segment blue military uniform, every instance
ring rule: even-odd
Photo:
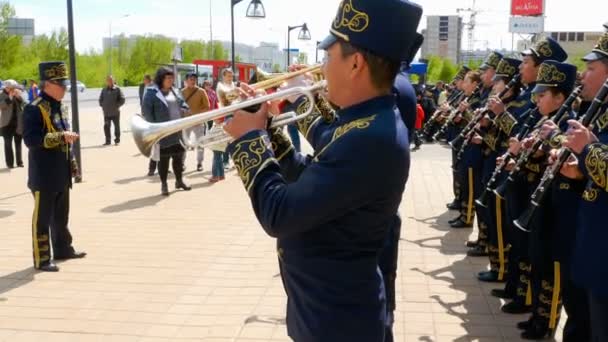
[[[495,212],[496,208],[496,201],[489,201],[486,208],[479,206],[475,206],[485,217],[485,223],[487,226],[487,252],[489,256],[491,276],[498,281],[504,281],[508,270],[508,254],[510,247],[506,242],[505,235],[502,228],[502,224],[497,224]],[[496,167],[496,159],[505,152],[506,148],[505,143],[505,135],[500,132],[498,125],[492,124],[487,130],[483,138],[484,145],[483,150],[484,159],[482,169],[482,184],[487,184]],[[502,79],[507,85],[518,73],[518,68],[522,61],[511,58],[503,58],[498,65],[496,70],[495,81]],[[501,99],[506,105],[507,110],[513,110],[512,105],[515,104],[516,90],[514,89],[513,94],[508,98]]]
[[[32,226],[34,267],[38,269],[49,270],[56,270],[51,261],[50,241],[52,245],[54,259],[63,259],[84,256],[80,254],[76,255],[72,245],[72,237],[68,228],[69,204],[69,190],[72,184],[72,177],[77,171],[77,167],[71,152],[71,146],[64,142],[63,133],[70,130],[67,114],[67,110],[63,109],[61,102],[51,97],[43,90],[40,97],[24,108],[24,142],[29,149],[28,186],[34,195],[35,202]],[[65,64],[58,62],[40,63],[40,76],[42,81],[49,82],[65,82],[67,78],[67,72]]]
[[[395,109],[395,97],[387,94],[341,109],[333,114],[321,112],[302,121],[298,126],[315,150],[314,156],[305,156],[295,152],[289,140],[279,131],[253,131],[231,143],[228,148],[240,176],[251,198],[256,216],[267,233],[276,238],[281,274],[288,297],[287,312],[287,333],[296,341],[341,341],[382,342],[385,336],[386,318],[386,301],[382,275],[378,266],[378,257],[388,238],[389,229],[393,225],[403,193],[409,170],[409,150],[406,127]],[[345,0],[341,4],[331,30],[332,35],[321,44],[321,48],[328,48],[340,39],[396,62],[405,60],[413,46],[412,41],[423,10],[419,7],[406,1],[388,0],[375,1]],[[391,167],[378,169],[378,165],[391,165]],[[390,37],[379,41],[379,36]]]
[[[481,250],[485,251],[487,242],[487,224],[486,215],[474,206],[474,199],[478,198],[481,193],[482,187],[482,168],[483,164],[482,145],[471,143],[464,146],[463,156],[463,160],[459,166],[462,185],[461,192],[461,209],[460,222],[451,223],[452,227],[458,227],[471,226],[476,213],[477,214],[478,228],[477,248]],[[495,70],[503,57],[499,52],[492,52],[486,58],[480,68],[480,71],[484,72],[489,69]],[[492,86],[482,88],[480,93],[479,100],[471,109],[471,111],[485,106],[492,90]],[[473,120],[472,116],[469,120]]]
[[[509,254],[509,267],[505,291],[513,294],[513,301],[502,307],[504,312],[513,313],[518,313],[530,311],[534,296],[530,280],[531,272],[529,249],[529,235],[514,226],[513,221],[518,218],[525,210],[531,194],[536,187],[542,175],[544,158],[532,159],[525,166],[520,174],[506,190],[504,206],[505,211],[499,214],[504,215],[504,220],[501,220],[503,229],[508,231],[508,243],[512,244]],[[521,105],[517,111],[513,112],[509,111],[501,115],[499,124],[503,132],[511,137],[517,136],[523,128],[525,122],[531,122],[533,126],[543,118],[536,110],[530,112],[526,110],[535,107],[532,99],[533,91],[536,86],[536,81],[527,85],[520,95],[517,100]],[[522,56],[531,56],[539,63],[551,60],[562,62],[566,60],[568,56],[559,43],[551,38],[547,37],[539,41],[530,49],[522,52]],[[497,214],[496,220],[501,219]]]
[[[529,245],[528,253],[531,265],[532,313],[527,329],[523,332],[522,337],[530,339],[537,339],[554,333],[559,321],[562,304],[561,288],[562,278],[561,264],[554,256],[553,239],[557,237],[556,225],[550,224],[555,213],[547,205],[543,204],[533,223],[534,227],[528,239]],[[577,73],[576,67],[569,64],[552,61],[546,61],[541,64],[538,74],[536,86],[533,90],[533,94],[539,94],[551,89],[558,90],[568,94],[573,91]],[[543,154],[539,159],[537,163],[542,165],[547,155]],[[550,118],[556,114],[557,110],[552,113],[548,113],[545,117]],[[567,113],[565,117],[571,117],[571,113]],[[568,209],[563,212],[568,214]],[[532,156],[531,161],[536,160]],[[547,151],[548,147],[542,150]],[[561,129],[565,129],[564,124]]]
[[[605,244],[608,239],[608,230],[606,226],[605,214],[608,208],[608,104],[604,104],[600,112],[602,113],[594,125],[593,130],[600,142],[587,145],[578,157],[579,167],[585,176],[587,184],[579,209],[576,236],[576,243],[574,248],[572,266],[572,277],[576,284],[588,291],[591,323],[591,332],[593,336],[593,341],[608,341],[608,289],[608,268],[602,264],[608,256]],[[591,53],[583,59],[588,62],[608,59],[608,33],[605,33]]]

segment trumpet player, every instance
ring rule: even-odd
[[[329,100],[340,108],[329,122],[320,122],[325,117],[318,115],[304,124],[315,151],[315,156],[304,156],[295,152],[288,138],[278,130],[266,131],[268,104],[252,115],[238,111],[224,129],[235,139],[228,147],[261,225],[269,235],[278,238],[277,248],[282,279],[288,297],[287,312],[287,334],[296,341],[348,341],[355,342],[384,341],[387,320],[385,293],[382,276],[378,266],[378,255],[388,237],[388,231],[396,216],[408,175],[409,163],[409,149],[405,124],[394,110],[395,102],[391,89],[401,61],[410,55],[417,37],[416,30],[423,10],[412,2],[397,0],[344,0],[330,30],[331,34],[319,47],[328,50],[328,58],[324,68]],[[391,165],[382,170],[378,175],[378,165]]]

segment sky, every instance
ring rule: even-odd
[[[91,49],[101,50],[102,38],[108,36],[111,22],[113,34],[159,34],[180,39],[198,39],[209,40],[211,36],[210,13],[214,40],[230,40],[230,0],[73,0],[76,44],[77,50],[81,52]],[[244,17],[250,0],[245,0],[235,6],[235,41],[257,46],[261,42],[276,42],[284,49],[287,44],[287,27],[307,23],[312,35],[312,41],[297,41],[298,30],[292,31],[291,47],[308,53],[314,59],[316,42],[325,39],[340,0],[262,0],[266,10],[267,18],[254,20]],[[603,0],[546,0],[545,31],[602,31],[602,24],[607,21],[608,3]],[[475,48],[483,49],[511,48],[512,35],[508,33],[509,0],[476,0],[475,6],[479,11],[475,33]],[[7,0],[16,8],[17,16],[23,18],[34,18],[36,34],[49,33],[62,27],[67,27],[66,0]],[[424,15],[455,15],[458,8],[472,8],[474,0],[413,0],[424,8]],[[427,25],[424,17],[418,29],[422,29]],[[463,47],[467,46],[465,31]],[[469,15],[463,13],[466,22]]]

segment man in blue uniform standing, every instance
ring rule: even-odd
[[[605,98],[600,113],[593,130],[589,130],[576,121],[569,121],[571,128],[563,145],[572,150],[576,154],[578,161],[578,168],[566,164],[562,169],[562,175],[570,178],[586,180],[587,184],[579,209],[575,244],[572,263],[572,276],[575,283],[587,291],[589,299],[589,313],[592,338],[592,342],[608,341],[608,289],[605,285],[608,281],[608,268],[602,263],[608,257],[608,253],[605,244],[608,239],[608,229],[606,229],[606,213],[608,205],[608,102]],[[581,94],[584,100],[591,101],[608,79],[608,33],[605,33],[591,53],[584,57],[587,67],[582,80],[583,90]]]
[[[340,108],[331,123],[312,124],[306,134],[315,151],[314,156],[305,156],[295,152],[288,140],[273,130],[270,135],[266,130],[268,106],[264,105],[257,114],[237,113],[224,129],[235,139],[228,148],[246,188],[259,221],[268,234],[278,238],[278,252],[281,274],[288,298],[287,311],[287,333],[296,341],[319,341],[380,342],[384,340],[386,320],[386,302],[382,276],[378,267],[378,255],[388,237],[388,231],[396,216],[402,197],[409,170],[409,149],[406,126],[394,110],[395,99],[391,91],[396,74],[413,47],[422,9],[413,3],[399,0],[343,0],[330,30],[331,34],[320,46],[329,52],[325,70],[329,100]]]
[[[69,193],[72,183],[72,177],[77,175],[78,169],[71,152],[71,144],[80,137],[70,130],[66,111],[62,107],[61,101],[65,95],[68,78],[66,65],[62,62],[44,62],[39,65],[41,88],[41,95],[24,109],[24,141],[29,150],[28,186],[34,195],[35,202],[32,226],[34,267],[39,270],[51,272],[60,270],[51,259],[50,241],[52,245],[54,261],[84,257],[86,253],[76,252],[72,246],[72,237],[68,228],[69,204]]]

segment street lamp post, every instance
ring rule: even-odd
[[[75,51],[75,43],[73,19],[73,13],[72,0],[67,0],[68,37],[69,51],[70,76],[71,90],[72,123],[72,128],[75,133],[80,133],[79,122],[78,99],[78,94]],[[80,138],[73,143],[73,151],[79,171],[75,178],[75,182],[78,183],[82,182],[82,170],[80,140]]]
[[[261,19],[266,17],[264,6],[260,0],[251,0],[246,13],[246,17],[254,19]],[[236,73],[235,54],[235,43],[234,20],[234,6],[243,1],[244,0],[231,0],[231,57],[232,69],[234,73]]]
[[[287,37],[288,35],[287,52],[287,62],[286,67],[289,68],[290,64],[290,33],[291,31],[296,29],[301,28],[300,32],[298,35],[298,39],[301,40],[310,40],[311,38],[310,31],[309,31],[306,23],[302,24],[304,25],[294,26],[288,26],[288,30]]]
[[[110,20],[109,23],[109,75],[112,75],[112,56],[113,48],[112,29],[112,20]],[[125,18],[130,16],[130,14],[126,14],[117,19],[117,20]]]

